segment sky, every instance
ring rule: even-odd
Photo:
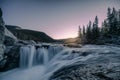
[[[88,24],[89,20],[94,21],[95,16],[98,16],[99,20],[99,27],[101,23],[106,17],[107,9],[109,7],[113,8],[114,6],[116,9],[120,9],[120,0],[0,0],[0,7],[2,8],[3,12],[3,18],[6,24],[9,25],[14,25],[19,26],[24,29],[28,29],[33,30],[40,31],[44,32],[50,36],[55,39],[59,39],[76,37],[78,34],[78,27],[80,24],[81,28],[84,24],[85,26]]]

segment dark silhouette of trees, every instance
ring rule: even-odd
[[[97,16],[96,16],[94,21],[93,24],[90,20],[87,26],[85,26],[87,27],[83,26],[82,35],[83,40],[82,38],[83,45],[84,44],[98,44],[103,41],[104,43],[108,42],[106,43],[116,43],[116,42],[120,44],[120,9],[117,11],[114,7],[113,9],[109,8],[108,9],[107,14],[107,18],[103,21],[101,27],[98,26],[98,24],[99,20]]]
[[[99,37],[100,33],[98,25],[98,17],[96,15],[94,23],[93,22],[93,26],[91,21],[90,20],[86,28],[85,27],[84,25],[83,28],[82,37],[83,39],[81,40],[85,40],[81,42],[87,43],[90,44],[88,43],[92,44],[96,43],[96,42]]]
[[[119,15],[120,15],[119,11],[116,11],[116,10],[114,7],[111,12],[111,8],[108,8],[107,19],[106,21],[108,22],[107,25],[108,29],[109,29],[108,33],[112,38],[114,35],[120,35],[119,33],[120,33],[120,31],[119,31],[120,29],[120,25],[119,27],[120,22],[119,18],[120,19]]]

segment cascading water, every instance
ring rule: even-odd
[[[35,47],[34,46],[30,46],[29,50],[30,49],[29,57],[28,66],[28,67],[32,67],[33,65],[34,56],[35,52]]]
[[[43,47],[35,48],[35,46],[31,45],[27,45],[29,46],[25,46],[21,47],[20,52],[20,68],[16,69],[18,70],[13,70],[4,74],[3,73],[0,77],[1,80],[48,80],[51,75],[56,71],[61,68],[65,66],[70,65],[79,61],[83,61],[84,60],[92,57],[92,55],[85,58],[86,57],[81,57],[77,54],[73,53],[72,49],[69,49],[62,46],[52,46],[50,45],[48,49]]]
[[[35,59],[36,62],[34,63],[41,64],[43,65],[44,63],[44,65],[47,64],[49,56],[48,55],[48,51],[44,48],[38,48],[36,54],[36,61]]]
[[[26,67],[28,62],[28,58],[27,57],[29,53],[29,47],[22,47],[20,50],[20,67],[23,68],[21,67]]]
[[[61,46],[50,46],[48,50],[49,54],[48,53],[49,57],[49,60],[53,59],[53,58],[55,55],[63,50],[63,47]]]
[[[34,55],[36,51],[35,52],[35,47],[31,45],[27,45],[29,46],[21,47],[20,52],[20,67],[23,68],[28,67],[32,67],[33,65]]]

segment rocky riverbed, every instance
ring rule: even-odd
[[[78,53],[82,56],[86,56],[86,57],[90,55],[92,55],[94,56],[88,59],[83,61],[79,61],[71,65],[65,66],[67,67],[64,67],[55,72],[54,73],[50,78],[50,80],[120,80],[120,48],[118,47],[109,46],[103,45],[100,46],[96,45],[85,45],[87,46],[83,46],[83,48],[79,49],[75,53],[77,52]]]

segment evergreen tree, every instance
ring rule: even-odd
[[[108,8],[107,17],[110,17],[111,13],[111,8]]]
[[[104,22],[102,22],[101,32],[102,36],[107,37],[110,35],[108,34],[109,28],[107,22],[104,20]]]
[[[111,8],[108,8],[107,16],[107,20],[106,18],[102,24],[102,27],[100,28],[98,27],[98,23],[99,21],[97,16],[96,16],[94,21],[93,24],[94,25],[90,25],[92,24],[90,20],[89,23],[86,28],[83,26],[83,32],[82,32],[84,39],[85,37],[86,43],[92,44],[90,43],[94,43],[93,44],[97,42],[97,41],[101,41],[98,39],[102,39],[103,42],[111,42],[109,43],[114,42],[116,42],[112,40],[118,40],[120,36],[120,10],[118,11],[117,12],[115,8],[114,7],[111,11]]]
[[[98,17],[96,15],[94,23],[95,27],[98,27]]]
[[[120,37],[120,10],[119,8],[118,15],[118,25],[117,23],[118,29],[118,33]]]
[[[81,38],[82,37],[81,28],[79,25],[78,37]]]
[[[93,41],[95,41],[100,37],[100,33],[98,25],[98,17],[96,15],[95,20],[93,24],[92,35],[93,33]]]
[[[81,40],[82,44],[84,44],[86,43],[86,30],[85,26],[83,26],[82,31],[82,42]]]
[[[112,13],[115,18],[116,15],[116,10],[113,6],[113,10]]]
[[[82,33],[85,37],[86,31],[85,30],[85,26],[83,26],[83,33]]]
[[[92,35],[91,24],[92,24],[90,20],[88,26],[87,24],[86,35],[86,39],[87,43],[91,43],[92,41]]]
[[[81,27],[79,25],[78,30],[78,41],[76,42],[81,43],[82,43],[82,38]]]
[[[111,8],[108,8],[107,16],[107,20],[108,22],[107,26],[109,29],[108,33],[112,32],[111,31],[110,29],[112,21]]]
[[[113,8],[110,18],[108,18],[109,20],[108,19],[110,27],[109,28],[109,33],[111,36],[116,35],[117,31],[116,33],[117,29],[117,25],[116,27],[117,21],[116,16],[116,12],[115,8]]]

